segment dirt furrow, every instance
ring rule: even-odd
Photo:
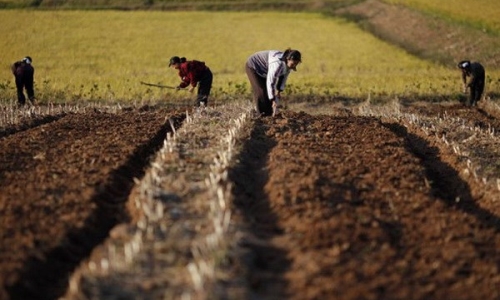
[[[442,105],[436,104],[424,106],[414,106],[403,110],[403,118],[397,118],[404,121],[409,128],[418,135],[444,150],[445,147],[455,153],[447,156],[449,161],[474,190],[475,198],[480,199],[481,205],[499,214],[500,210],[496,201],[500,199],[496,194],[500,189],[500,160],[498,160],[500,145],[500,136],[498,132],[500,128],[500,119],[498,115],[498,108],[494,108],[487,105],[477,108],[468,108],[457,105]],[[408,122],[409,118],[414,120]]]
[[[56,121],[65,116],[65,114],[61,114],[59,115],[50,115],[37,117],[28,119],[29,120],[19,122],[18,124],[14,124],[4,127],[0,129],[0,138],[1,138],[36,127],[45,124]]]
[[[247,277],[249,298],[270,299],[282,298],[297,299],[434,299],[449,298],[458,299],[497,298],[500,275],[498,268],[500,257],[495,250],[500,244],[498,217],[476,205],[466,183],[458,176],[458,172],[440,157],[440,152],[425,140],[410,134],[399,124],[384,124],[374,117],[329,117],[287,112],[282,119],[264,120],[257,126],[240,159],[241,164],[231,176],[235,182],[236,204],[250,227],[242,244],[248,252]],[[473,296],[470,292],[470,286],[477,288]]]
[[[250,122],[248,118],[250,108],[246,105],[228,105],[209,107],[189,115],[182,127],[166,140],[163,147],[157,152],[143,179],[138,181],[131,194],[129,202],[137,208],[138,213],[133,222],[116,227],[102,246],[95,249],[89,259],[82,263],[72,280],[72,287],[63,299],[103,299],[110,295],[125,299],[153,299],[224,299],[227,293],[219,279],[228,276],[226,268],[232,269],[223,258],[227,244],[232,242],[228,228],[230,217],[230,184],[225,173],[232,161],[231,157],[239,148],[239,140],[244,138]],[[240,299],[233,294],[226,299]]]
[[[129,217],[125,202],[133,184],[133,177],[140,178],[143,174],[149,158],[161,144],[169,127],[165,123],[165,113],[160,111],[139,111],[135,110],[113,114],[97,112],[68,115],[56,121],[5,137],[0,145],[0,163],[1,167],[0,196],[1,244],[0,252],[3,296],[7,299],[54,299],[64,293],[70,273],[107,235],[109,230],[118,223],[127,221]]]
[[[480,178],[485,174],[499,174],[492,160],[488,171],[467,167],[496,156],[498,117],[484,109],[468,109],[438,105],[422,107],[341,108],[330,116],[284,111],[279,117],[256,119],[248,140],[235,142],[220,138],[232,127],[231,111],[207,110],[169,144],[163,143],[170,124],[164,118],[171,115],[177,127],[183,119],[180,112],[153,109],[129,110],[115,113],[93,112],[69,114],[57,120],[5,135],[0,142],[0,248],[1,299],[53,299],[64,294],[70,275],[94,249],[98,250],[116,224],[127,223],[125,227],[115,227],[118,236],[131,226],[137,227],[133,237],[142,237],[141,251],[124,265],[115,244],[103,248],[87,266],[90,271],[103,261],[109,262],[102,273],[82,273],[78,298],[108,295],[132,297],[138,294],[154,299],[167,295],[222,298],[275,299],[498,299],[500,280],[500,216],[494,185]],[[134,193],[147,195],[154,205],[142,214],[153,218],[133,225],[128,224],[138,202],[130,203]],[[208,247],[208,236],[215,232],[230,206],[232,213],[229,231],[222,234],[229,240],[217,242],[219,248]],[[238,145],[244,143],[225,176],[226,165],[216,173],[227,145]],[[144,175],[149,168],[150,184],[136,189],[134,179]],[[162,145],[167,148],[150,167],[149,159]],[[107,255],[115,256],[117,265],[102,259]],[[234,239],[239,243],[226,252],[225,245],[233,245]],[[212,210],[219,205],[224,208],[221,213]],[[219,190],[232,187],[231,194]],[[157,226],[150,231],[145,224]]]

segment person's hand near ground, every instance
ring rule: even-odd
[[[273,112],[272,115],[273,117],[277,115],[278,111],[279,102],[279,98],[275,97],[272,101],[272,108]]]

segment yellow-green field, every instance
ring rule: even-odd
[[[244,66],[247,57],[257,51],[267,49],[284,49],[288,47],[299,49],[303,55],[303,62],[289,79],[288,92],[304,95],[332,95],[351,98],[407,95],[424,96],[457,94],[461,87],[457,70],[435,65],[412,56],[397,48],[379,40],[350,23],[313,13],[245,12],[184,12],[136,11],[132,12],[114,11],[51,11],[1,10],[0,14],[1,50],[0,101],[14,101],[15,93],[10,64],[27,55],[32,56],[36,70],[35,77],[37,98],[43,102],[57,102],[94,100],[107,101],[136,101],[187,98],[185,91],[174,92],[140,85],[140,81],[176,85],[180,81],[175,71],[167,67],[169,58],[174,55],[205,61],[214,73],[213,98],[223,101],[236,97],[250,97]],[[498,71],[489,71],[490,84],[486,89],[498,92]]]
[[[482,27],[493,31],[500,34],[500,6],[498,0],[446,0],[442,1],[430,0],[384,0],[385,2],[401,4],[437,14],[456,21],[469,23],[477,27]]]

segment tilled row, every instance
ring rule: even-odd
[[[481,107],[471,109],[458,105],[435,105],[415,106],[406,108],[395,116],[414,132],[423,138],[431,141],[438,146],[452,150],[457,163],[452,163],[466,181],[468,177],[475,179],[470,181],[471,188],[478,186],[481,191],[476,191],[476,198],[481,197],[483,204],[487,204],[490,209],[494,208],[498,199],[495,195],[500,191],[500,162],[497,158],[500,152],[500,118],[496,117],[500,108],[488,103],[479,103]],[[479,184],[473,184],[476,180]],[[481,192],[486,195],[481,196]]]
[[[243,247],[253,254],[247,266],[247,281],[250,287],[249,294],[262,299],[286,298],[291,299],[456,299],[499,298],[497,287],[500,281],[499,256],[496,250],[500,240],[497,215],[479,206],[468,189],[469,185],[439,152],[433,143],[410,132],[400,123],[384,123],[379,118],[359,116],[311,116],[304,113],[287,112],[282,119],[263,120],[240,158],[241,165],[232,176],[236,183],[235,200],[250,225]],[[247,187],[249,181],[255,182],[255,186]]]
[[[218,286],[220,277],[229,276],[223,272],[224,257],[230,235],[228,228],[231,218],[230,206],[231,198],[227,172],[229,166],[248,125],[249,107],[240,105],[229,105],[212,108],[208,107],[188,116],[182,127],[167,138],[162,149],[158,151],[145,176],[136,185],[129,198],[129,202],[137,212],[135,219],[128,224],[116,227],[102,247],[96,248],[89,260],[84,263],[73,276],[71,287],[65,297],[69,299],[102,299],[108,296],[130,299],[191,299],[224,298],[224,289]]]
[[[320,116],[284,111],[277,117],[248,121],[249,107],[235,106],[208,108],[186,117],[183,127],[175,117],[165,123],[165,115],[157,111],[125,112],[117,114],[93,113],[70,117],[2,138],[2,149],[5,158],[2,162],[2,212],[3,240],[15,246],[19,257],[2,247],[2,274],[8,274],[3,281],[13,299],[32,296],[34,291],[50,300],[64,292],[69,274],[80,264],[65,299],[81,299],[113,297],[159,299],[184,297],[194,299],[218,298],[301,299],[324,298],[347,299],[494,299],[499,297],[497,287],[500,282],[499,257],[495,250],[500,243],[498,215],[491,186],[463,172],[467,162],[440,133],[444,129],[449,137],[464,137],[453,130],[457,123],[431,117],[421,119],[393,108],[384,112],[341,109],[337,115]],[[496,142],[496,136],[481,125],[474,136],[490,135],[489,144]],[[12,197],[34,200],[16,203]],[[15,219],[29,216],[32,222]],[[151,163],[147,160],[154,152],[156,157]],[[164,139],[168,130],[176,133]],[[40,234],[49,231],[53,239]],[[80,263],[92,251],[91,259]],[[23,151],[10,150],[14,145]],[[108,240],[105,236],[114,225]]]
[[[107,113],[92,110],[86,113],[68,114],[58,120],[11,134],[2,138],[0,145],[0,206],[1,234],[0,253],[1,293],[2,299],[53,299],[63,294],[67,286],[70,273],[90,252],[97,245],[103,241],[112,227],[130,219],[126,206],[126,200],[133,186],[133,178],[141,177],[152,153],[161,146],[168,129],[163,111],[136,110]]]

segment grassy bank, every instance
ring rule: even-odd
[[[466,24],[474,28],[500,35],[500,6],[496,0],[479,0],[471,1],[463,0],[445,1],[423,0],[384,0],[384,2],[395,4],[399,4],[415,8],[422,11],[427,12],[444,19],[463,24]]]

